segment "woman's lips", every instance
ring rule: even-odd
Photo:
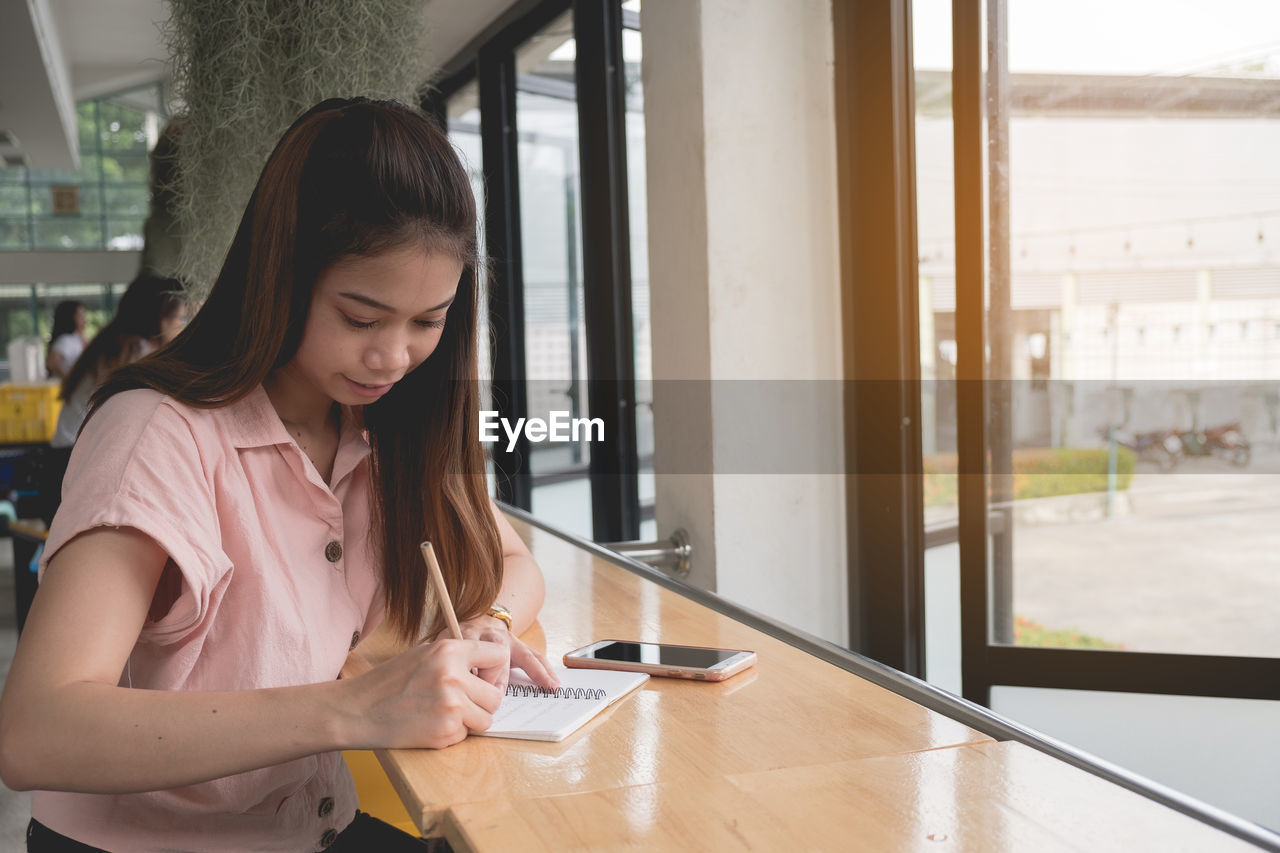
[[[352,391],[359,396],[370,398],[376,398],[381,396],[390,391],[394,383],[378,385],[371,385],[357,382],[349,378],[344,376]]]

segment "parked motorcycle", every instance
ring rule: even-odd
[[[1133,433],[1117,428],[1115,432],[1115,439],[1118,444],[1131,450],[1139,460],[1153,463],[1162,471],[1171,471],[1176,465],[1183,452],[1182,442],[1177,431],[1171,429],[1157,430],[1139,433]],[[1110,440],[1111,431],[1109,427],[1102,427],[1098,430],[1104,440]]]
[[[1202,430],[1180,432],[1178,436],[1185,456],[1212,456],[1225,459],[1231,464],[1242,467],[1250,463],[1251,457],[1251,444],[1243,432],[1241,423],[1237,421]]]

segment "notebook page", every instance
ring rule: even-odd
[[[486,736],[558,741],[575,731],[607,707],[645,682],[649,678],[646,674],[597,670],[567,669],[556,666],[555,671],[561,682],[562,691],[604,691],[602,698],[576,698],[572,696],[506,695],[494,716],[493,725],[485,732],[478,734]],[[510,685],[533,687],[533,683],[523,671],[517,668],[511,671]]]

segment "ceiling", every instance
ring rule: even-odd
[[[168,16],[167,2],[157,0],[0,0],[0,155],[13,164],[23,162],[34,168],[75,168],[78,160],[74,104],[78,101],[164,79],[168,74],[168,58],[159,29]],[[424,49],[434,64],[442,63],[467,44],[513,4],[514,0],[422,0],[428,27]]]

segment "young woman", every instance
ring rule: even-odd
[[[46,352],[46,371],[50,378],[61,380],[65,378],[86,345],[85,332],[87,317],[85,306],[80,301],[66,300],[59,303],[55,308],[50,343]]]
[[[62,382],[60,394],[63,404],[51,444],[55,448],[70,448],[87,413],[92,394],[110,371],[121,365],[133,362],[172,340],[184,325],[186,312],[181,283],[174,279],[142,274],[131,283],[121,298],[113,318],[89,343]]]
[[[354,788],[337,749],[380,747],[445,747],[487,727],[505,689],[509,665],[523,667],[539,684],[555,685],[545,659],[514,637],[533,621],[545,594],[540,570],[487,496],[477,429],[475,210],[468,178],[445,135],[427,119],[396,103],[328,100],[305,114],[285,134],[266,164],[212,292],[189,326],[164,350],[115,372],[101,388],[71,457],[62,502],[45,549],[41,582],[0,702],[0,771],[10,788],[34,789],[32,834],[59,851],[68,840],[107,850],[394,850],[393,829],[357,814]],[[336,679],[349,651],[385,617],[405,641],[437,634],[441,620],[424,609],[428,583],[417,545],[433,541],[468,639],[423,643],[355,678]]]

